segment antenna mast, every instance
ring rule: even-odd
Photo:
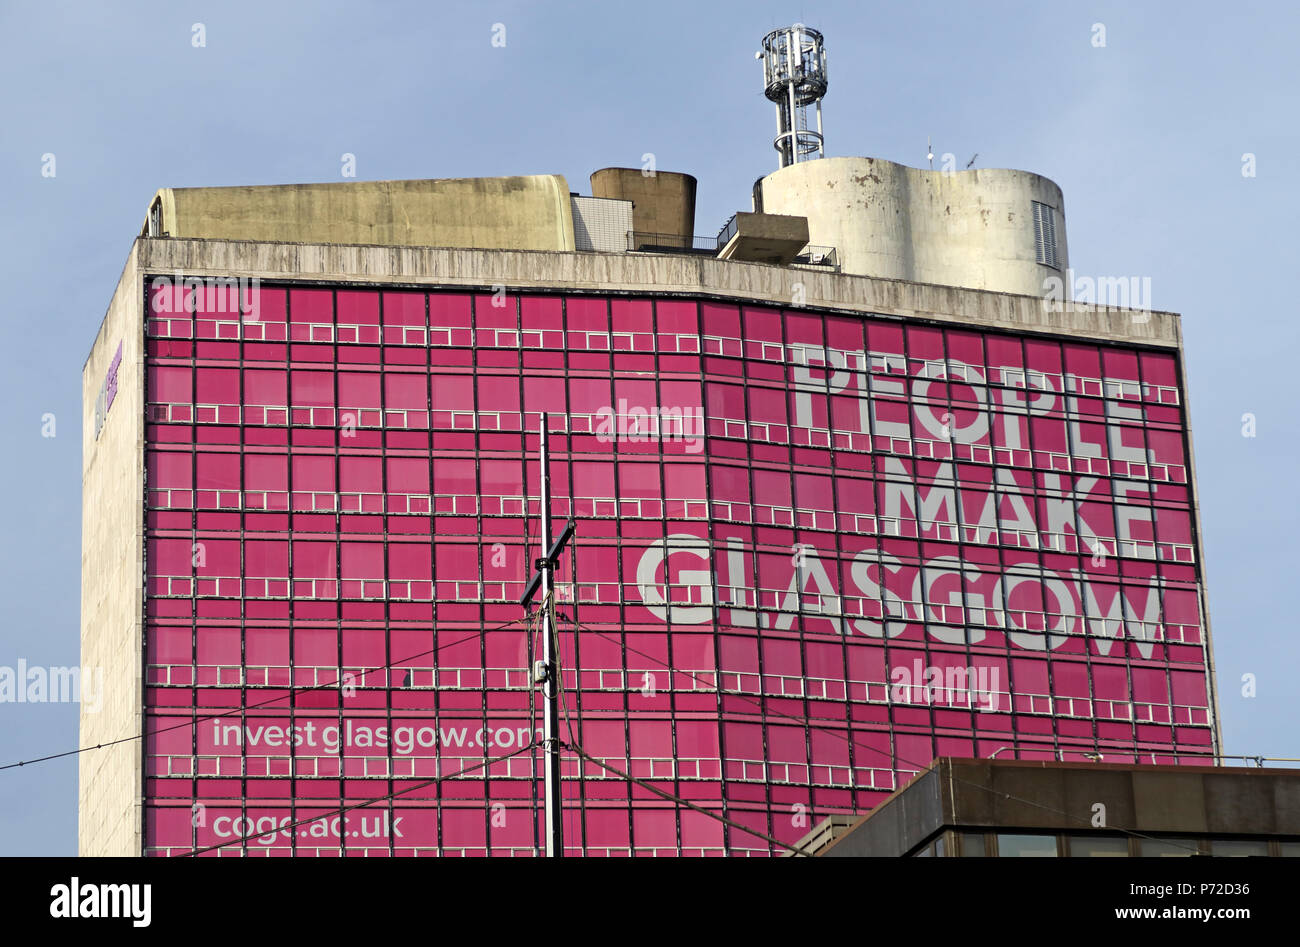
[[[755,57],[763,60],[765,96],[776,105],[778,134],[773,144],[779,155],[779,167],[783,168],[796,163],[825,157],[822,130],[821,101],[827,90],[826,57],[822,34],[799,23],[789,27],[772,31],[763,40],[762,49]],[[815,105],[816,131],[809,130],[807,120],[808,105]]]

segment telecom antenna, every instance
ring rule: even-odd
[[[763,60],[765,96],[776,105],[778,132],[773,144],[779,155],[779,167],[783,168],[796,163],[825,157],[822,131],[821,100],[827,92],[826,57],[822,34],[801,24],[773,31],[764,38],[761,51],[755,57]],[[816,105],[816,131],[809,130],[807,122],[808,105]]]

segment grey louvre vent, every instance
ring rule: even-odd
[[[1054,208],[1041,202],[1033,201],[1033,210],[1037,262],[1054,268],[1059,269]]]
[[[162,217],[161,198],[156,198],[151,206],[144,230],[142,236],[153,237],[163,236],[162,229]]]

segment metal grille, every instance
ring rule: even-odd
[[[627,248],[626,234],[633,228],[632,205],[630,201],[578,196],[572,194],[571,199],[575,236],[575,248],[580,251],[625,252]]]

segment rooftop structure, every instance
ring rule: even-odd
[[[1132,857],[1265,856],[1300,857],[1300,771],[1288,769],[1111,764],[1103,761],[1070,763],[948,759],[937,760],[868,815],[853,821],[831,816],[799,845],[813,854],[829,857]]]

